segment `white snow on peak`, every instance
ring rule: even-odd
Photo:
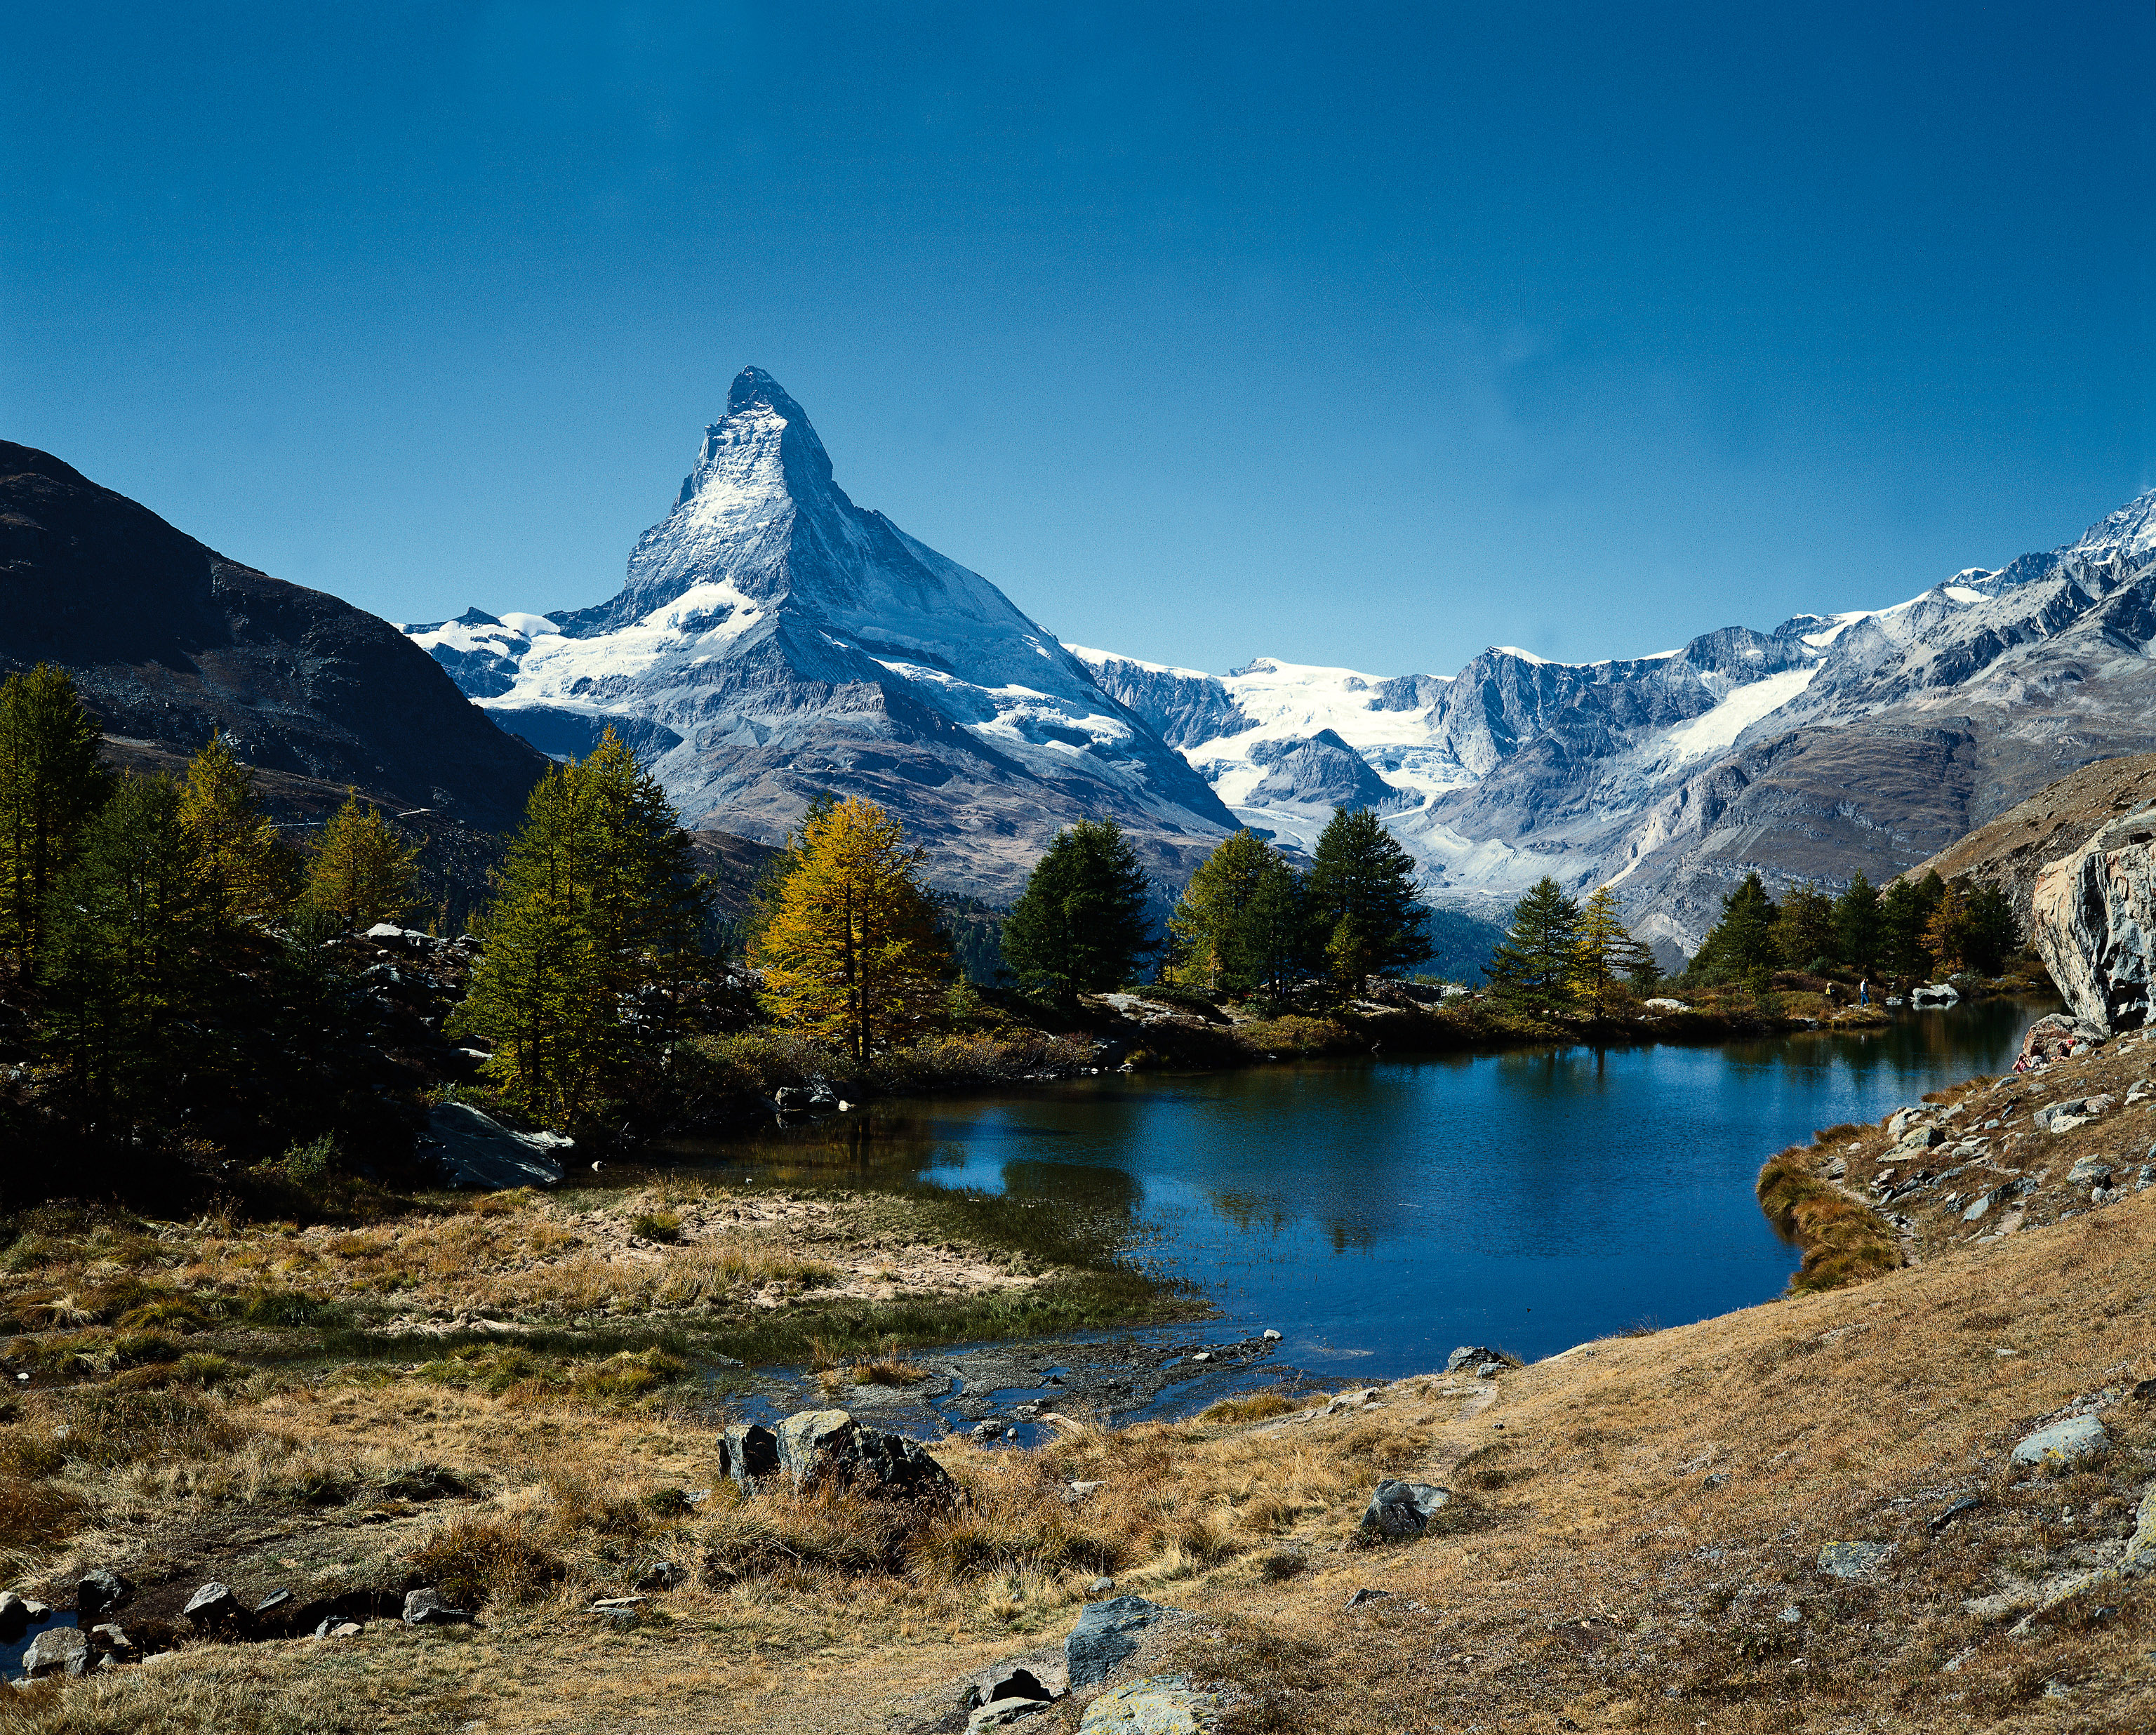
[[[506,625],[529,638],[536,639],[561,634],[561,628],[545,615],[514,611],[506,611],[497,618]]]
[[[1501,645],[1491,647],[1491,650],[1498,654],[1509,655],[1534,665],[1541,665],[1549,664],[1552,660],[1518,647]]]
[[[1062,648],[1090,667],[1097,670],[1110,662],[1120,662],[1152,672],[1194,680],[1207,681],[1216,678],[1207,671],[1162,664],[1122,654],[1086,647],[1064,641]]]
[[[1943,594],[1953,600],[1964,603],[1976,603],[1989,600],[1983,592],[1950,583],[1942,588]]]

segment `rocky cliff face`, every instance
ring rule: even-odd
[[[2145,808],[2103,825],[2077,850],[2049,865],[2039,877],[2032,892],[2033,937],[2054,979],[2077,1018],[2108,1035],[2141,1026],[2150,1019],[2152,980],[2156,980],[2156,808]]]
[[[610,725],[639,747],[687,819],[776,843],[819,791],[872,798],[903,819],[942,885],[993,898],[1013,896],[1054,830],[1080,818],[1118,818],[1160,879],[1176,885],[1235,821],[1209,785],[1140,717],[1096,685],[1090,670],[986,581],[850,501],[806,414],[767,374],[750,367],[732,382],[725,415],[709,428],[672,511],[636,544],[622,591],[598,606],[547,617],[478,615],[410,631],[501,722],[552,752],[582,752]]]
[[[279,581],[203,547],[133,500],[96,485],[50,454],[0,441],[0,673],[49,662],[67,669],[111,735],[187,753],[222,730],[242,759],[264,769],[363,791],[407,808],[425,808],[488,829],[512,824],[547,762],[471,705],[442,670],[390,624],[327,594]]]

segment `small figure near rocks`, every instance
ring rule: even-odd
[[[1435,1516],[1453,1497],[1450,1491],[1438,1486],[1388,1479],[1378,1483],[1362,1519],[1362,1529],[1394,1540],[1421,1535]]]

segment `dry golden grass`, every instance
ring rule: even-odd
[[[1824,1291],[1869,1280],[1902,1264],[1900,1245],[1892,1227],[1864,1199],[1815,1175],[1816,1147],[1791,1147],[1768,1161],[1758,1177],[1756,1191],[1763,1212],[1803,1252],[1803,1264],[1790,1281],[1793,1291]]]
[[[2006,1448],[2061,1406],[2156,1372],[2156,1190],[2101,1212],[1828,1293],[1806,1294],[1650,1337],[1605,1340],[1489,1382],[1414,1379],[1385,1389],[1379,1407],[1312,1420],[1212,1419],[1112,1430],[1077,1416],[1035,1451],[935,1445],[968,1498],[948,1512],[775,1492],[744,1502],[716,1474],[712,1418],[509,1384],[501,1390],[367,1373],[159,1390],[168,1445],[153,1449],[146,1411],[114,1410],[81,1455],[55,1467],[33,1450],[64,1394],[38,1394],[0,1439],[23,1443],[13,1476],[94,1527],[20,1541],[28,1582],[59,1583],[92,1563],[258,1588],[407,1583],[424,1571],[484,1602],[480,1630],[437,1634],[377,1621],[353,1645],[192,1648],[146,1671],[0,1698],[0,1731],[503,1730],[897,1730],[947,1706],[943,1684],[994,1657],[1060,1635],[1096,1573],[1201,1616],[1178,1640],[1184,1668],[1240,1691],[1243,1727],[1318,1731],[1491,1729],[2089,1731],[2156,1727],[2156,1609],[2139,1585],[2120,1585],[2014,1639],[2015,1610],[1974,1614],[1963,1604],[2072,1568],[2118,1543],[2156,1467],[2156,1406],[2122,1399],[2102,1412],[2117,1445],[2106,1460],[2064,1476],[2008,1472]],[[1436,1533],[1413,1544],[1368,1546],[1356,1525],[1373,1483],[1388,1474],[1440,1482],[1457,1493]],[[661,1558],[690,1573],[624,1631],[583,1612],[592,1597],[627,1590]],[[1876,1580],[1822,1578],[1819,1547],[1851,1538],[1894,1545]],[[1984,1503],[1940,1530],[1929,1522],[1967,1495]],[[1394,1595],[1351,1614],[1342,1605],[1365,1584]]]

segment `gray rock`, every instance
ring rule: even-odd
[[[1361,1521],[1363,1529],[1392,1539],[1420,1536],[1433,1518],[1453,1498],[1449,1490],[1433,1486],[1387,1479],[1377,1486]]]
[[[0,1639],[11,1639],[21,1633],[28,1623],[28,1609],[22,1598],[13,1591],[0,1591]]]
[[[1784,1624],[1796,1624],[1801,1622],[1803,1616],[1801,1609],[1798,1605],[1785,1605],[1778,1614],[1777,1620]]]
[[[777,1474],[780,1467],[778,1438],[772,1430],[752,1424],[736,1424],[725,1428],[719,1444],[720,1471],[745,1495],[754,1495],[758,1479]]]
[[[829,1409],[798,1413],[786,1419],[777,1430],[778,1460],[798,1493],[822,1486],[846,1486],[875,1496],[946,1502],[955,1500],[957,1486],[937,1462],[917,1445],[901,1435],[865,1430],[844,1410]]]
[[[89,1629],[90,1641],[94,1647],[113,1652],[125,1652],[134,1649],[133,1644],[121,1627],[116,1624],[100,1623]]]
[[[1867,1541],[1845,1541],[1830,1543],[1821,1548],[1818,1556],[1818,1569],[1825,1575],[1850,1579],[1866,1578],[1879,1570],[1892,1551],[1892,1545]]]
[[[1101,1576],[1091,1581],[1088,1588],[1090,1594],[1096,1595],[1103,1594],[1114,1589],[1116,1581],[1111,1577]]]
[[[470,1104],[450,1102],[438,1105],[429,1112],[428,1132],[435,1147],[434,1154],[448,1173],[452,1186],[485,1189],[557,1185],[563,1177],[563,1163],[560,1153],[573,1143],[570,1138],[550,1132],[528,1134],[515,1132]]]
[[[1053,1707],[1053,1701],[1045,1698],[1004,1698],[993,1701],[978,1707],[970,1713],[967,1725],[968,1735],[1013,1724]]]
[[[644,1592],[670,1591],[678,1589],[686,1582],[689,1575],[686,1570],[672,1561],[661,1561],[655,1563],[638,1578],[635,1589]]]
[[[1938,983],[1915,987],[1908,996],[1911,1004],[1917,1007],[1949,1007],[1958,1003],[1961,994],[1949,983]]]
[[[1276,1329],[1268,1328],[1262,1334],[1263,1342],[1278,1342],[1283,1340],[1281,1332]]]
[[[120,1606],[131,1592],[132,1587],[122,1576],[108,1569],[96,1569],[85,1574],[78,1583],[76,1603],[79,1620],[88,1622],[102,1611]]]
[[[90,1663],[90,1646],[87,1636],[74,1626],[55,1626],[41,1632],[30,1643],[22,1659],[25,1676],[32,1680],[61,1675],[74,1676],[83,1674]]]
[[[2069,1185],[2109,1186],[2113,1174],[2113,1168],[2111,1163],[2091,1157],[2076,1162],[2070,1170],[2066,1178]]]
[[[1064,1644],[1072,1690],[1102,1682],[1116,1665],[1138,1650],[1137,1641],[1130,1635],[1152,1626],[1167,1616],[1182,1616],[1184,1611],[1168,1608],[1139,1597],[1127,1595],[1087,1605]]]
[[[1518,1365],[1517,1359],[1499,1350],[1484,1346],[1456,1347],[1447,1358],[1445,1373],[1453,1373],[1466,1367],[1476,1367],[1493,1361],[1509,1365]]]
[[[1928,1122],[1909,1128],[1898,1140],[1892,1156],[1897,1158],[1932,1148],[1943,1142],[1943,1135],[1938,1126]]]
[[[2092,1190],[2089,1199],[2092,1206],[2102,1207],[2116,1204],[2127,1196],[2124,1187],[2098,1187]]]
[[[2104,1036],[2148,1022],[2150,985],[2156,971],[2156,829],[2146,808],[2112,820],[2097,831],[2080,849],[2049,864],[2035,880],[2030,899],[2032,937],[2073,1014]]]
[[[1376,1601],[1390,1598],[1394,1594],[1389,1591],[1364,1587],[1358,1589],[1343,1606],[1346,1609],[1353,1609],[1368,1605]]]
[[[293,1602],[295,1594],[290,1589],[280,1589],[271,1592],[257,1604],[254,1612],[258,1616],[275,1611]]]
[[[203,1626],[210,1627],[230,1624],[239,1620],[244,1610],[232,1590],[221,1582],[213,1581],[198,1587],[182,1611],[186,1617]]]
[[[999,1701],[1050,1702],[1058,1696],[1055,1689],[1045,1682],[1032,1669],[1021,1665],[999,1666],[971,1685],[968,1690],[968,1703],[974,1707],[984,1707]]]
[[[1149,1676],[1125,1684],[1094,1699],[1080,1722],[1081,1735],[1208,1735],[1219,1727],[1219,1702],[1214,1695],[1194,1691],[1184,1676]]]
[[[445,1604],[434,1587],[425,1587],[407,1593],[401,1618],[408,1625],[465,1624],[472,1622],[475,1617],[471,1611],[455,1609]]]
[[[1504,1362],[1492,1359],[1478,1364],[1476,1369],[1476,1377],[1483,1379],[1494,1379],[1511,1365]]]
[[[2014,1447],[2010,1460],[2015,1465],[2039,1466],[2069,1464],[2104,1452],[2111,1443],[2102,1422],[2092,1415],[2065,1419],[2027,1435]]]

